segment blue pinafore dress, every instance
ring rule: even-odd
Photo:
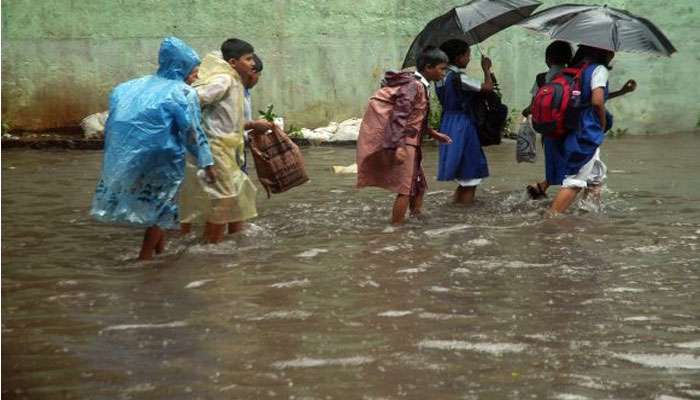
[[[477,126],[469,104],[475,92],[466,91],[461,88],[459,76],[453,76],[459,72],[449,71],[442,84],[436,87],[436,92],[442,107],[442,114],[439,132],[446,134],[453,140],[450,145],[440,144],[439,149],[438,181],[467,180],[484,178],[489,176],[487,160],[481,146],[477,132]]]

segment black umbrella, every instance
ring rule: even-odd
[[[677,51],[662,32],[648,20],[634,15],[626,11],[605,6],[571,5],[557,6],[541,11],[519,24],[528,29],[547,34],[552,38],[591,46],[614,51],[651,53],[668,56]]]
[[[535,0],[473,0],[463,5],[455,8],[429,22],[414,40],[406,56],[403,64],[404,68],[415,65],[416,55],[424,48],[429,45],[438,47],[449,39],[461,39],[472,45],[480,42],[494,34],[527,18],[541,3]]]

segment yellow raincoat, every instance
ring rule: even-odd
[[[206,55],[199,69],[199,78],[193,85],[197,92],[202,106],[202,126],[209,140],[217,179],[215,183],[209,184],[197,176],[198,169],[194,160],[188,159],[185,174],[185,181],[180,194],[180,220],[184,223],[195,223],[208,222],[216,224],[222,224],[247,220],[257,216],[255,203],[256,189],[248,175],[241,170],[244,159],[244,89],[239,75],[222,57],[220,52],[213,52]]]

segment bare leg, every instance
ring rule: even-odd
[[[471,205],[474,201],[476,186],[459,186],[455,192],[455,196],[454,200],[455,204],[462,205]]]
[[[181,223],[180,226],[180,234],[184,236],[190,233],[192,228],[192,224],[190,223]]]
[[[215,224],[207,222],[205,226],[204,235],[204,239],[205,243],[211,244],[215,244],[220,242],[223,240],[226,229],[227,224]]]
[[[155,253],[157,254],[161,254],[164,252],[166,243],[166,231],[162,230],[162,234],[159,240],[156,244],[155,249]]]
[[[400,225],[404,222],[407,210],[409,206],[410,197],[407,195],[398,194],[394,203],[392,213],[392,218],[391,223],[394,225]]]
[[[245,228],[244,221],[238,221],[236,222],[228,223],[228,234],[234,234],[240,232]]]
[[[152,259],[156,248],[159,241],[163,239],[164,232],[157,226],[151,226],[145,231],[141,249],[139,255],[138,260],[148,260]]]
[[[562,213],[566,211],[574,201],[581,188],[566,187],[562,187],[557,194],[552,203],[550,207],[550,211],[554,214]]]
[[[420,195],[413,196],[409,198],[409,205],[410,215],[413,216],[419,216],[422,212],[423,198],[423,194],[418,194]]]

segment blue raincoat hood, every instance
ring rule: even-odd
[[[159,52],[159,68],[156,75],[164,78],[182,81],[189,75],[193,68],[200,64],[201,60],[196,51],[181,40],[175,37],[166,37],[161,44]]]

